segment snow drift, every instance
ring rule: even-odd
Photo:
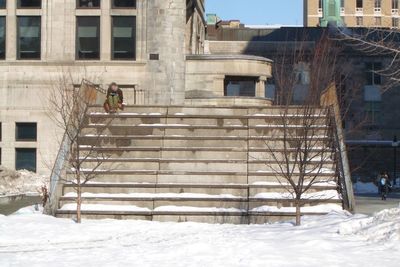
[[[48,186],[48,180],[45,176],[41,176],[26,170],[15,171],[6,168],[0,165],[0,195],[32,194],[37,195],[41,192],[41,186]]]

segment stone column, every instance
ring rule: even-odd
[[[259,79],[256,84],[256,97],[266,98],[265,97],[265,86],[267,79],[267,77],[265,76],[260,76]]]
[[[184,103],[185,83],[185,39],[186,17],[186,0],[155,0],[153,1],[147,1],[147,12],[146,16],[147,32],[147,54],[145,55],[148,61],[147,68],[148,89],[151,96],[150,102],[154,104],[162,104],[167,105],[172,104],[179,105]],[[149,60],[151,54],[153,54],[153,60]]]

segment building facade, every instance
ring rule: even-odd
[[[400,122],[395,115],[400,113],[400,106],[399,85],[387,82],[388,78],[376,72],[386,68],[392,63],[392,58],[384,55],[368,55],[339,43],[341,49],[337,59],[337,65],[345,76],[343,82],[338,78],[337,87],[339,92],[343,95],[342,99],[345,112],[343,124],[346,135],[350,162],[354,178],[373,179],[382,171],[387,171],[391,176],[400,174],[400,152],[398,140],[400,139]],[[329,29],[322,27],[316,27],[306,28],[302,27],[264,28],[251,28],[231,29],[215,27],[207,31],[206,52],[213,54],[249,54],[271,58],[275,63],[280,61],[279,57],[282,52],[292,55],[293,51],[302,50],[312,53],[320,37],[326,35]],[[298,64],[302,79],[299,79],[299,88],[308,88],[312,74],[307,66],[311,64],[305,60]],[[266,97],[274,99],[276,95],[273,78],[267,82],[265,89]],[[293,101],[301,101],[305,94],[300,93],[293,96]],[[361,31],[366,29],[353,28],[354,31]],[[208,30],[214,26],[209,25]]]
[[[304,27],[316,27],[320,25],[320,21],[324,15],[324,5],[338,5],[340,8],[340,16],[345,26],[350,27],[373,27],[394,28],[398,28],[400,25],[399,0],[327,0],[329,1],[321,0],[304,0]]]
[[[188,98],[224,97],[226,79],[236,75],[252,76],[253,82],[251,96],[262,95],[263,84],[270,72],[270,62],[265,59],[245,57],[216,57],[204,56],[205,32],[204,0],[52,0],[0,0],[0,102],[0,164],[12,169],[28,169],[43,174],[49,174],[63,134],[49,116],[49,98],[58,80],[67,78],[71,86],[79,86],[83,78],[106,88],[110,82],[117,82],[124,92],[126,104],[181,105],[194,102]]]

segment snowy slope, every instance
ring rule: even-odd
[[[351,215],[343,211],[333,212],[325,216],[317,217],[304,217],[303,226],[297,228],[290,223],[283,223],[268,225],[217,225],[190,223],[165,223],[142,221],[116,221],[112,220],[84,221],[82,225],[76,224],[70,220],[54,218],[31,212],[31,208],[22,210],[18,214],[8,217],[0,216],[0,266],[148,266],[225,266],[300,267],[361,266],[366,267],[373,266],[398,267],[400,260],[400,208],[381,212],[374,217],[367,217],[363,215]]]

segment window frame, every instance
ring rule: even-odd
[[[374,17],[374,26],[381,27],[382,25],[382,17],[376,17],[378,16]]]
[[[356,26],[358,27],[362,27],[364,24],[363,16],[356,16]]]
[[[34,7],[36,6],[32,7],[25,7],[21,6],[21,1],[23,0],[17,0],[17,9],[42,9],[43,3],[43,2],[44,1],[40,0],[40,6],[38,7]]]
[[[98,7],[92,6],[94,7],[83,7],[79,6],[79,4],[80,0],[76,0],[76,9],[101,9],[101,0],[97,0],[99,1],[99,5]]]
[[[366,62],[366,84],[369,85],[379,86],[382,85],[382,75],[381,75],[378,73],[376,73],[377,71],[382,70],[382,63],[380,62]]]
[[[37,148],[32,148],[20,147],[16,147],[15,150],[15,169],[17,170],[21,170],[24,168],[18,168],[18,152],[21,151],[34,151],[34,169],[32,170],[26,169],[29,171],[31,171],[35,173],[37,172]]]
[[[101,17],[99,16],[76,16],[76,23],[75,32],[76,30],[75,37],[75,60],[80,61],[97,61],[101,60]],[[94,58],[80,58],[79,55],[79,45],[78,47],[79,38],[78,33],[79,35],[79,27],[78,22],[79,18],[97,18],[98,20],[97,31],[98,37],[97,35],[98,41],[98,57]]]
[[[396,17],[392,17],[392,27],[395,28],[399,28],[400,24],[400,18]]]
[[[133,0],[134,2],[134,6],[130,7],[121,7],[115,6],[115,2],[114,1],[116,0],[111,0],[111,8],[114,9],[137,9],[137,0]]]
[[[17,40],[17,45],[16,49],[17,55],[17,60],[41,60],[42,56],[42,16],[33,15],[35,16],[27,15],[28,16],[23,15],[21,16],[17,16]],[[20,44],[20,20],[18,19],[26,17],[32,17],[39,18],[39,57],[35,58],[36,57],[22,58],[21,59]]]
[[[399,8],[399,0],[392,0],[392,10],[398,10]]]
[[[5,60],[7,55],[6,43],[7,41],[7,21],[6,16],[0,16],[0,19],[4,19],[4,57],[0,57],[0,60]]]
[[[111,16],[111,60],[114,61],[136,61],[137,59],[137,16],[133,15],[131,16]],[[123,17],[134,18],[133,36],[134,49],[133,54],[134,52],[133,58],[115,58],[114,53],[114,18],[119,18]]]
[[[38,138],[38,123],[36,122],[16,122],[15,125],[15,141],[18,142],[37,142]],[[23,139],[19,138],[18,132],[19,134],[18,127],[22,125],[35,125],[36,129],[35,133],[35,137],[31,139],[32,138]]]

